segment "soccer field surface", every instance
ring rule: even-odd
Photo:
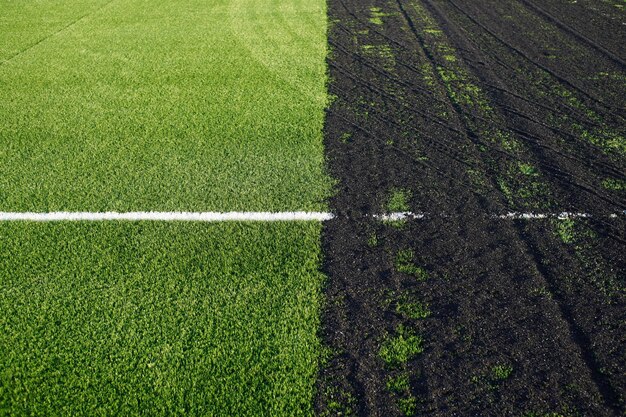
[[[152,2],[119,0],[111,2],[36,2],[33,10],[16,2],[1,2],[0,7],[10,11],[3,19],[0,42],[9,52],[0,51],[0,121],[0,203],[2,211],[153,211],[259,211],[322,210],[330,185],[323,173],[322,129],[325,100],[325,18],[323,2],[270,2],[257,0],[160,2],[157,7]],[[22,27],[40,27],[40,33],[22,33]],[[48,3],[55,13],[47,14]]]
[[[2,283],[0,294],[0,366],[3,370],[0,388],[0,412],[9,415],[175,415],[290,415],[309,414],[319,346],[316,336],[319,318],[321,276],[318,272],[318,223],[223,224],[146,222],[115,224],[108,223],[0,224],[0,266]]]
[[[626,17],[624,0],[393,0],[0,0],[0,416],[53,415],[237,416],[626,417],[626,321],[626,257]]]
[[[29,2],[0,1],[0,212],[105,211],[326,211],[332,182],[324,172],[322,129],[326,100],[326,18],[324,1],[211,0],[207,1],[43,1]],[[3,223],[0,231],[0,415],[311,415],[320,345],[317,337],[321,291],[319,223],[204,223],[107,221],[99,223]]]

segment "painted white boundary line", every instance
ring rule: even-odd
[[[24,212],[0,212],[0,222],[15,221],[49,222],[70,221],[183,221],[206,222],[225,222],[229,221],[252,222],[279,222],[302,221],[325,221],[333,219],[336,215],[326,212],[308,212],[301,211],[297,212],[121,212],[50,212],[46,213]],[[489,217],[495,219],[525,220],[548,219],[552,218],[561,219],[592,218],[592,214],[566,212],[556,213],[511,212],[503,215],[490,215]],[[453,217],[449,215],[443,214],[435,215],[426,213],[396,212],[392,213],[371,215],[376,219],[382,221],[399,221],[413,219],[424,219],[430,217]],[[616,218],[620,215],[626,215],[626,210],[618,214],[609,214],[608,218]]]
[[[495,219],[529,220],[544,219],[552,219],[550,218],[563,219],[590,218],[595,217],[587,213],[575,213],[571,212],[551,213],[514,212],[510,212],[502,215],[489,215],[488,217]],[[413,219],[423,219],[434,216],[427,213],[397,212],[393,213],[374,215],[373,217],[382,221],[399,221]],[[619,214],[615,213],[607,215],[610,218],[617,218]],[[455,217],[452,215],[440,214],[435,217]],[[626,211],[619,213],[626,216]]]
[[[26,212],[22,213],[12,212],[0,212],[0,221],[28,221],[43,222],[66,221],[110,221],[114,220],[125,221],[181,221],[214,222],[236,221],[249,222],[325,221],[334,218],[333,214],[320,212],[204,212],[127,212],[123,213],[115,212],[60,212],[40,213]]]
[[[374,215],[373,217],[378,220],[385,221],[399,221],[411,219],[424,219],[427,215],[423,213],[401,212],[395,212],[393,213]]]
[[[526,220],[555,218],[560,219],[592,218],[592,215],[585,213],[573,213],[569,212],[555,213],[525,213],[511,212],[497,217],[504,219],[522,219]]]

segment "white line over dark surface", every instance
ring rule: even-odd
[[[526,220],[555,219],[569,219],[586,218],[599,217],[586,213],[566,212],[550,213],[516,212],[511,212],[504,214],[498,214],[486,215],[486,217],[497,219]],[[375,218],[382,221],[400,221],[414,219],[425,219],[431,217],[451,218],[457,216],[453,214],[438,214],[424,213],[402,212],[397,212],[393,213],[372,215]],[[626,215],[626,211],[611,214],[602,217],[616,218],[620,215]]]
[[[375,219],[383,221],[400,221],[412,219],[423,219],[428,216],[424,213],[400,212],[393,212],[395,213],[380,214],[372,215]]]
[[[590,218],[594,216],[586,213],[560,212],[562,213],[530,213],[510,212],[503,215],[499,215],[498,218],[507,219],[519,219],[523,220],[544,219],[554,218],[561,219]]]
[[[160,212],[151,211],[147,212],[0,212],[0,221],[58,222],[63,221],[83,221],[87,222],[102,221],[172,221],[215,222],[283,222],[306,221],[325,221],[340,217],[332,213],[299,211],[293,212]],[[510,212],[505,214],[488,215],[488,217],[495,219],[526,220],[593,218],[592,214],[566,212],[554,213]],[[376,214],[370,216],[381,221],[401,221],[415,219],[419,220],[436,217],[455,217],[454,215],[446,214],[418,213],[408,212],[394,212],[396,213]],[[626,215],[626,210],[619,213],[611,214],[603,217],[615,218]]]

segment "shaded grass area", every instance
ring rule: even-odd
[[[191,0],[151,2],[143,0],[113,1],[0,66],[0,138],[0,211],[246,210],[250,211],[325,210],[331,182],[323,171],[322,128],[325,94],[326,19],[324,2],[296,0],[288,2],[252,0]],[[48,11],[54,16],[60,6],[52,0],[38,2],[38,13],[23,14],[19,25],[10,26],[4,18],[0,30],[0,56],[11,55],[15,32],[39,25]],[[15,9],[31,7],[22,3],[0,0],[0,10]],[[85,2],[74,1],[77,9],[67,13],[68,20],[83,12]]]
[[[310,415],[319,346],[317,336],[322,277],[319,271],[319,223],[224,224],[172,223],[110,223],[0,224],[0,415]]]

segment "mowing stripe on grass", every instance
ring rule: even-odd
[[[282,222],[305,221],[327,221],[340,216],[327,212],[310,212],[304,211],[284,212],[151,212],[50,212],[46,213],[26,212],[0,212],[0,221],[22,221],[45,222],[74,221],[181,221],[204,222]],[[559,219],[590,218],[595,217],[588,213],[574,213],[570,212],[552,213],[536,213],[510,212],[502,215],[488,215],[488,217],[496,219],[527,220],[534,220],[555,218]],[[371,217],[381,221],[400,221],[414,219],[419,220],[431,217],[454,217],[453,215],[404,212],[395,212],[384,214],[375,214]],[[608,218],[615,218],[626,214],[626,210],[619,213],[608,214]]]
[[[116,0],[110,0],[93,10],[90,10],[70,21],[63,26],[44,35],[31,44],[28,44],[14,52],[13,54],[2,60],[0,60],[0,66],[1,66],[28,51],[36,47],[50,38],[59,34],[77,24],[89,16],[98,12]],[[45,26],[41,24],[37,26]]]

